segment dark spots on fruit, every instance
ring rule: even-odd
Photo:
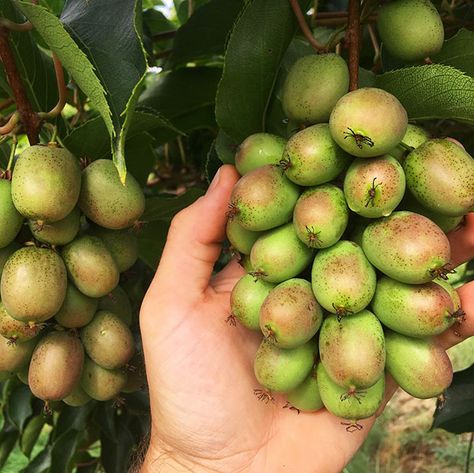
[[[235,315],[231,313],[225,320],[225,321],[228,325],[233,326],[235,327],[237,324],[236,320],[236,316]]]

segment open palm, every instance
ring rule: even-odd
[[[234,261],[212,279],[212,271],[221,249],[221,243],[225,236],[226,213],[231,191],[239,176],[232,166],[223,166],[205,196],[183,211],[174,219],[157,273],[144,301],[141,312],[141,326],[152,410],[152,428],[150,446],[142,472],[208,471],[228,473],[239,472],[339,473],[365,439],[375,418],[360,422],[364,429],[348,434],[338,418],[324,410],[314,413],[300,413],[282,408],[286,402],[277,395],[274,402],[265,403],[257,399],[252,390],[259,387],[253,372],[253,360],[262,335],[225,322],[230,310],[230,291],[245,271]],[[470,228],[466,227],[456,234],[456,264],[471,256],[473,243],[468,240]],[[471,312],[474,288],[472,284],[461,291],[465,312]],[[457,334],[447,333],[441,337],[444,345],[449,346],[461,340]],[[473,332],[472,316],[459,328],[464,338]],[[394,383],[388,383],[387,399],[393,392]]]

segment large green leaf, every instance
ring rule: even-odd
[[[433,62],[449,65],[458,69],[474,77],[474,32],[462,28],[456,35],[446,41],[445,42],[440,52],[432,57]]]
[[[51,49],[58,57],[61,61],[63,65],[83,92],[89,97],[92,103],[104,120],[111,134],[114,132],[111,116],[111,112],[105,95],[105,91],[92,65],[86,55],[82,52],[63,26],[57,17],[49,12],[44,8],[40,6],[27,3],[23,1],[15,0],[15,3],[22,12],[31,22]]]
[[[244,0],[213,0],[198,9],[184,25],[177,31],[173,45],[173,51],[166,64],[167,67],[172,68],[183,65],[194,60],[218,54],[222,54],[224,51],[226,39],[233,24],[240,10],[244,4]]]
[[[167,220],[158,220],[147,223],[138,235],[139,239],[139,256],[141,260],[154,270],[157,268],[166,240],[170,222]]]
[[[446,400],[443,407],[435,412],[432,428],[442,428],[450,432],[457,433],[474,432],[474,365],[469,368],[455,373],[453,379],[451,386],[446,390],[445,395]]]
[[[32,396],[31,392],[27,386],[19,383],[11,393],[9,397],[9,401],[6,407],[7,416],[20,432],[23,430],[24,425],[28,418],[32,415],[33,411],[31,406]]]
[[[147,199],[145,212],[142,218],[144,221],[148,222],[160,220],[171,220],[177,212],[191,204],[205,193],[203,190],[194,188],[195,189],[190,189],[185,193],[177,197],[152,197]]]
[[[216,101],[216,115],[218,124],[230,137],[239,142],[252,133],[266,129],[265,119],[268,106],[283,56],[295,32],[296,21],[288,0],[255,0],[247,6],[237,21],[230,36],[226,53],[223,75],[219,85]],[[310,2],[306,0],[299,0],[304,11]]]
[[[52,446],[48,445],[40,452],[35,457],[20,473],[43,473],[47,471],[51,465],[51,447]]]
[[[57,438],[52,447],[51,454],[51,465],[48,473],[62,473],[70,471],[70,465],[75,453],[81,438],[81,433],[76,430],[70,430]]]
[[[139,105],[152,109],[164,116],[176,126],[176,122],[187,116],[192,116],[198,111],[214,105],[217,86],[222,71],[218,68],[196,67],[191,68],[184,68],[170,72],[157,74],[153,81],[139,99]]]
[[[0,434],[0,471],[2,469],[15,445],[17,440],[19,436],[19,432],[15,430],[3,430]]]
[[[38,47],[33,38],[32,32],[11,32],[9,37],[12,50],[15,56],[16,65],[21,76],[23,85],[32,106],[35,111],[47,111],[53,107],[56,102],[58,97],[52,60]],[[0,1],[0,16],[5,17],[20,23],[24,21],[24,16],[20,13],[17,10],[9,0]],[[0,69],[0,87],[4,89],[7,94],[11,95],[9,87],[4,77],[3,66]]]
[[[106,436],[101,437],[102,448],[101,457],[102,465],[107,473],[125,473],[128,469],[128,461],[135,441],[127,426],[121,425],[117,432],[116,436],[112,439]]]
[[[45,416],[41,414],[32,418],[25,427],[20,439],[20,447],[25,456],[30,457],[33,448],[37,441],[43,427],[45,423]]]
[[[376,86],[386,90],[396,96],[408,112],[409,118],[414,120],[433,119],[453,119],[474,124],[474,78],[466,75],[460,71],[449,66],[439,65],[425,65],[392,71],[376,77]]]
[[[126,172],[124,150],[126,134],[131,121],[135,104],[138,97],[140,85],[145,76],[146,68],[146,61],[145,54],[137,28],[137,22],[141,22],[141,2],[137,0],[114,0],[113,5],[113,15],[110,9],[110,0],[95,0],[91,2],[79,2],[72,0],[68,0],[61,15],[61,19],[74,38],[86,53],[105,89],[112,116],[115,132],[113,159],[123,179]]]

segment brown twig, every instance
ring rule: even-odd
[[[348,63],[350,79],[349,88],[350,92],[358,88],[359,63],[360,57],[360,0],[349,0],[348,13],[348,25],[345,39],[348,50]]]
[[[3,27],[0,30],[0,57],[3,63],[8,81],[14,96],[15,102],[31,146],[39,142],[39,132],[41,124],[40,118],[33,110],[23,87],[22,81],[16,65],[14,57],[9,44],[9,30]]]
[[[322,52],[326,50],[325,46],[318,42],[314,37],[311,30],[308,25],[305,17],[299,5],[298,0],[289,0],[291,6],[299,25],[302,32],[310,44],[317,52]]]
[[[47,112],[41,112],[38,114],[40,118],[47,119],[51,119],[57,117],[63,110],[67,100],[67,96],[68,92],[66,84],[64,78],[64,73],[62,65],[60,61],[54,53],[52,55],[55,72],[57,83],[58,92],[59,96],[58,101],[54,108]]]

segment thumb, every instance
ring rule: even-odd
[[[167,294],[172,295],[174,300],[191,303],[202,296],[209,284],[214,265],[220,253],[225,234],[228,206],[232,190],[239,177],[234,167],[229,165],[224,165],[219,169],[210,185],[206,194],[191,205],[178,213],[172,220],[164,250],[156,274],[149,291],[152,294]]]

